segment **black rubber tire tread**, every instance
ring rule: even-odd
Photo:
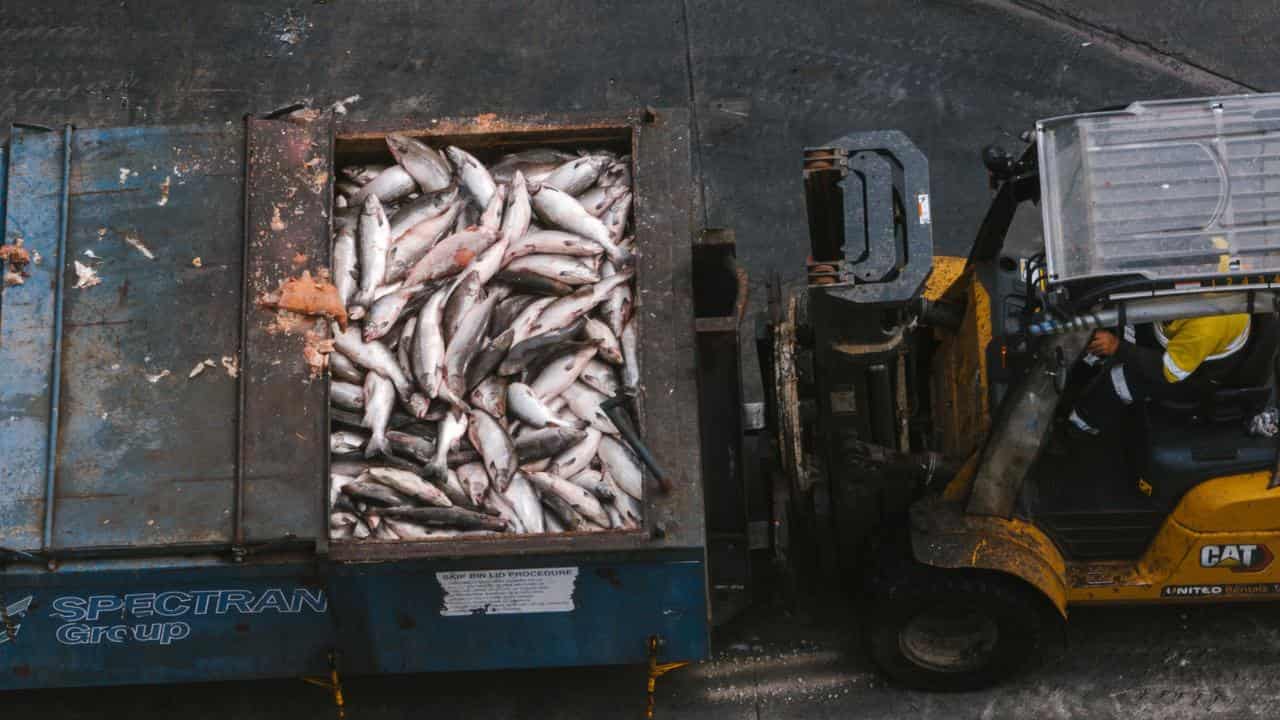
[[[998,683],[1031,666],[1041,656],[1047,623],[1045,609],[1046,601],[1016,578],[992,571],[936,568],[909,561],[886,563],[867,584],[868,596],[863,617],[862,639],[866,650],[876,665],[895,684],[917,689],[953,692],[981,689]],[[899,642],[899,632],[916,614],[939,603],[952,602],[962,598],[996,621],[998,636],[990,663],[971,671],[946,672],[918,665],[903,654]]]

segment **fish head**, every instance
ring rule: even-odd
[[[368,194],[363,203],[361,211],[363,215],[375,216],[382,212],[381,203],[376,194],[372,192]]]
[[[427,146],[419,141],[406,135],[399,133],[391,133],[386,138],[386,142],[390,151],[397,162],[402,164],[404,157]]]
[[[395,321],[396,317],[381,318],[370,315],[365,321],[362,336],[364,343],[370,343],[386,335]]]

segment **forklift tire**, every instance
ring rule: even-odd
[[[914,563],[900,565],[888,575],[881,573],[872,591],[872,601],[864,614],[862,638],[873,661],[894,683],[913,688],[936,691],[969,691],[991,686],[1026,668],[1030,661],[1038,658],[1046,626],[1043,601],[1015,579],[989,571],[941,569]]]

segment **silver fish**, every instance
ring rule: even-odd
[[[478,275],[482,285],[489,286],[490,281],[497,275],[501,267],[507,245],[507,241],[500,236],[499,239],[481,252],[471,263],[467,268],[467,272],[474,272]],[[488,294],[493,294],[500,300],[506,297],[512,288],[504,283],[494,283],[492,287],[488,287]]]
[[[389,167],[384,164],[365,164],[363,165],[350,165],[342,168],[341,173],[344,177],[358,185],[364,185],[371,181],[379,174]]]
[[[484,295],[484,285],[478,273],[473,270],[468,270],[461,275],[460,279],[449,294],[448,299],[444,305],[442,317],[442,329],[446,343],[453,337],[465,313],[481,301]]]
[[[627,187],[618,185],[611,186],[597,185],[576,198],[588,213],[600,219],[621,195],[629,191]]]
[[[356,453],[363,447],[367,439],[364,435],[350,431],[343,430],[335,431],[330,434],[330,452],[336,455],[343,455]]]
[[[627,388],[638,389],[640,382],[640,374],[636,322],[632,320],[626,324],[620,337],[625,363],[623,367],[623,383]]]
[[[496,418],[505,418],[507,414],[507,381],[503,378],[491,375],[482,380],[470,393],[469,398],[471,406],[485,410]]]
[[[505,430],[494,417],[483,410],[474,408],[470,411],[470,424],[468,432],[472,445],[479,451],[494,487],[504,493],[509,484],[517,462],[516,452],[511,439]]]
[[[364,202],[359,221],[359,253],[360,275],[359,291],[354,301],[357,305],[367,307],[373,302],[375,290],[382,284],[386,266],[386,256],[390,241],[389,225],[380,201],[375,195],[370,195]]]
[[[618,394],[621,386],[617,379],[614,368],[594,358],[586,366],[578,377],[579,381],[608,397],[612,397]]]
[[[487,298],[467,311],[460,321],[457,331],[447,344],[444,360],[444,386],[448,392],[445,399],[455,404],[463,404],[461,399],[466,393],[466,370],[471,360],[479,350],[488,325],[492,310],[496,302],[494,298]]]
[[[537,430],[529,430],[522,433],[514,442],[518,459],[521,464],[557,456],[588,438],[588,431],[574,428],[552,428]]]
[[[437,536],[433,532],[420,525],[404,519],[388,517],[384,519],[384,524],[402,540],[428,540]]]
[[[541,185],[536,185],[530,188],[531,203],[535,212],[547,222],[564,230],[581,235],[599,244],[618,265],[625,264],[631,255],[616,244],[609,230],[603,222],[586,211],[575,198],[552,187]]]
[[[367,183],[348,195],[348,201],[351,206],[357,206],[365,201],[367,197],[373,196],[384,202],[392,202],[408,195],[418,188],[411,176],[400,165],[391,165]]]
[[[446,150],[447,155],[457,169],[459,177],[463,185],[474,198],[480,207],[487,207],[492,196],[496,189],[496,185],[488,170],[475,158],[464,150],[450,145]]]
[[[540,533],[544,532],[541,503],[532,486],[522,472],[515,472],[512,477],[509,485],[503,494],[510,503],[519,517],[526,533]]]
[[[524,473],[530,483],[544,495],[551,494],[561,499],[588,520],[601,526],[608,527],[610,523],[606,512],[596,497],[589,491],[552,474],[543,472]]]
[[[357,250],[356,229],[359,221],[346,220],[340,223],[335,216],[335,226],[336,230],[332,249],[331,268],[333,282],[337,289],[340,303],[345,307],[349,305],[359,286],[359,273],[357,265]]]
[[[516,382],[511,384],[507,389],[507,406],[513,414],[523,422],[534,428],[543,428],[549,425],[560,427],[568,427],[573,425],[555,417],[549,409],[541,402],[528,385]]]
[[[552,353],[564,348],[565,344],[574,340],[583,332],[585,322],[581,318],[566,327],[528,337],[512,347],[498,368],[499,375],[511,375],[519,373]]]
[[[558,396],[573,384],[597,351],[596,346],[592,345],[575,352],[558,358],[547,365],[530,385],[536,396],[544,402]]]
[[[532,217],[532,212],[527,185],[523,173],[517,170],[511,182],[511,189],[509,201],[506,210],[502,219],[500,239],[509,245],[525,236],[528,230]]]
[[[427,465],[434,462],[436,455],[436,444],[434,440],[426,437],[396,430],[387,430],[386,435],[392,449],[396,454],[409,457],[418,462]]]
[[[633,274],[633,270],[627,269],[619,272],[592,285],[583,286],[570,295],[557,299],[542,312],[532,327],[532,335],[566,326],[588,313],[607,298],[614,288],[629,281]]]
[[[395,352],[398,364],[405,375],[410,378],[414,377],[411,360],[411,355],[413,344],[413,337],[415,333],[417,321],[417,316],[411,316],[403,321],[396,344]]]
[[[444,189],[433,193],[426,193],[401,205],[394,214],[389,215],[389,220],[393,244],[412,228],[425,221],[436,218],[453,209],[458,203],[459,187],[455,182]]]
[[[458,441],[468,432],[469,420],[468,416],[463,410],[456,408],[451,408],[439,423],[437,433],[437,452],[435,464],[438,468],[446,468],[448,453]]]
[[[490,481],[482,462],[463,463],[456,470],[457,475],[472,504],[477,506],[481,506],[484,496],[489,490]]]
[[[443,378],[445,347],[442,330],[442,310],[447,294],[444,290],[437,290],[419,312],[411,359],[413,374],[419,386],[430,397],[435,398]]]
[[[329,507],[332,507],[338,503],[338,496],[342,494],[342,488],[348,483],[356,482],[356,478],[360,477],[360,473],[365,473],[363,468],[354,475],[345,475],[337,473],[329,473]]]
[[[548,175],[565,162],[573,159],[578,156],[570,153],[548,148],[535,148],[505,155],[491,169],[492,175],[497,182],[506,182],[513,178],[516,171],[521,171],[531,181]]]
[[[619,187],[630,188],[632,184],[632,173],[631,164],[628,157],[616,161],[609,166],[597,181],[598,186],[603,187]]]
[[[514,294],[500,301],[496,307],[491,322],[491,332],[500,333],[512,327],[512,323],[527,306],[540,298],[536,296],[524,294]]]
[[[369,468],[367,472],[368,479],[375,481],[403,495],[437,507],[450,507],[454,504],[443,491],[413,473],[395,468],[374,466]]]
[[[386,141],[389,149],[399,165],[403,167],[421,189],[427,193],[438,191],[448,187],[452,181],[452,169],[446,159],[438,152],[420,141],[402,134],[392,133],[387,136]]]
[[[484,496],[482,506],[498,513],[501,518],[507,522],[508,526],[512,532],[523,534],[526,530],[517,512],[512,504],[502,493],[495,490],[491,490]]]
[[[616,335],[607,324],[595,318],[587,318],[584,327],[584,333],[585,337],[596,342],[599,347],[599,357],[610,364],[621,365],[624,361],[620,341]]]
[[[601,461],[609,475],[626,494],[638,500],[643,499],[643,479],[642,470],[639,462],[629,448],[614,438],[604,435],[599,443],[598,452]]]
[[[374,291],[372,301],[376,302],[386,296],[396,292],[404,287],[403,280],[398,282],[388,283],[380,285]]]
[[[352,529],[352,537],[359,540],[367,539],[371,536],[371,532],[366,524],[362,520]]]
[[[539,472],[546,471],[549,467],[551,462],[551,458],[545,458],[538,460],[521,464],[520,469],[526,471]]]
[[[613,242],[617,243],[621,240],[630,217],[633,195],[630,191],[620,195],[610,206],[600,218],[607,229]]]
[[[406,401],[413,393],[412,384],[401,370],[395,357],[384,345],[376,341],[367,343],[362,340],[360,330],[353,325],[342,332],[336,334],[334,340],[335,348],[357,364],[370,370],[377,372],[392,381],[400,398]]]
[[[608,294],[602,306],[601,311],[615,337],[620,337],[622,328],[630,318],[633,312],[633,296],[630,283],[624,283],[614,287]],[[615,267],[611,261],[606,260],[602,264],[601,273],[606,279],[617,273]]]
[[[518,292],[546,296],[564,296],[573,292],[575,287],[554,279],[526,271],[513,271],[503,270],[497,276],[499,280],[515,288]]]
[[[457,234],[473,228],[477,227],[480,215],[480,211],[471,202],[466,202],[456,219],[454,228],[452,233]]]
[[[553,303],[557,302],[555,298],[541,298],[527,305],[510,325],[513,332],[513,347],[535,334],[534,329],[543,311]]]
[[[467,368],[466,377],[466,385],[469,391],[473,389],[488,376],[494,372],[510,350],[513,331],[507,330],[496,336],[489,339],[476,355],[472,359]]]
[[[523,256],[535,254],[556,254],[583,257],[599,256],[605,251],[598,243],[574,234],[558,230],[540,230],[529,232],[518,239],[511,241],[507,249],[504,264]]]
[[[551,510],[545,507],[543,512],[545,532],[549,534],[556,533],[562,533],[567,531],[567,529],[557,515]]]
[[[603,434],[593,428],[587,428],[583,439],[555,456],[547,472],[562,476],[572,475],[588,467],[592,458],[596,455],[602,440]]]
[[[625,528],[632,529],[640,527],[643,517],[643,505],[641,501],[622,491],[606,468],[603,473],[604,479],[618,489],[614,503],[622,516]]]
[[[502,216],[505,205],[507,190],[506,185],[499,185],[492,194],[479,221],[479,228],[497,232],[501,229]]]
[[[329,396],[332,404],[345,409],[363,412],[365,404],[364,388],[354,383],[337,380],[331,380],[329,386]]]
[[[443,478],[438,484],[440,488],[451,500],[456,505],[463,506],[467,506],[472,504],[469,497],[456,472],[452,469],[448,469]]]
[[[386,335],[401,317],[406,307],[419,295],[423,292],[423,288],[419,286],[400,289],[382,297],[372,304],[364,321],[363,336],[364,342],[372,342]]]
[[[340,352],[336,351],[328,354],[328,366],[332,377],[345,381],[355,383],[362,383],[365,371]]]
[[[421,419],[425,419],[431,414],[430,402],[430,398],[421,393],[412,392],[404,402],[414,417]]]
[[[613,159],[607,156],[599,155],[588,155],[567,162],[548,175],[540,182],[544,185],[552,187],[570,195],[577,195],[585,191],[594,184],[606,167],[612,164]]]
[[[452,227],[462,207],[460,203],[454,203],[438,216],[423,221],[408,229],[393,242],[388,250],[385,277],[385,282],[392,282],[404,279],[412,268],[427,254]]]
[[[587,422],[594,428],[602,432],[613,435],[618,433],[617,428],[599,406],[609,398],[581,382],[575,382],[562,391],[561,395],[566,399],[568,406],[573,414]]]
[[[366,377],[363,389],[366,400],[364,422],[371,430],[371,435],[364,451],[365,458],[369,458],[378,455],[391,455],[391,449],[386,436],[387,426],[396,401],[395,389],[391,381],[376,373],[368,373]]]
[[[601,279],[599,275],[571,256],[544,254],[532,254],[512,260],[506,267],[507,272],[530,272],[563,282],[570,285],[582,285],[596,283]]]
[[[603,502],[612,503],[616,497],[614,486],[610,483],[605,481],[601,472],[587,468],[565,479],[570,482],[589,491]]]
[[[496,233],[478,228],[450,235],[437,242],[407,273],[405,283],[409,285],[417,285],[454,275],[467,267],[475,258],[496,240]]]
[[[346,527],[352,527],[360,520],[355,514],[343,511],[330,513],[329,523],[331,529]]]

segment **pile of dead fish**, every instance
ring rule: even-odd
[[[330,529],[334,539],[415,540],[471,534],[563,532],[639,528],[643,474],[638,460],[601,403],[638,387],[632,239],[626,237],[633,196],[629,158],[598,150],[571,154],[548,148],[508,154],[489,168],[457,146],[439,150],[406,135],[386,138],[395,164],[346,166],[336,187],[331,273],[350,322],[344,329],[335,325],[334,351],[329,354],[331,417]]]

